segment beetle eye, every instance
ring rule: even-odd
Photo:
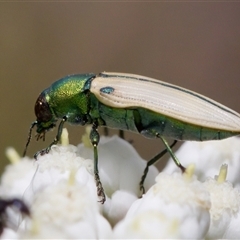
[[[35,113],[38,122],[47,122],[51,120],[52,118],[52,114],[51,112],[45,96],[45,94],[41,93],[36,102],[35,107]]]

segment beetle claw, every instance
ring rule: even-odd
[[[145,189],[143,185],[140,185],[140,194],[139,198],[143,198],[142,197],[145,193]]]
[[[99,203],[104,204],[106,200],[105,194],[103,188],[99,189],[97,189],[98,195],[99,197],[99,201],[97,202],[101,202]]]
[[[50,149],[49,147],[44,149],[43,149],[39,151],[35,154],[34,153],[34,158],[36,161],[39,155],[42,156],[48,153],[49,153]]]

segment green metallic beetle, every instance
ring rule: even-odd
[[[33,122],[30,128],[29,135],[24,153],[24,156],[31,139],[31,133],[34,126],[37,125],[37,140],[41,138],[45,139],[45,133],[54,127],[58,119],[61,119],[56,137],[52,143],[46,148],[36,153],[34,157],[48,153],[53,145],[59,141],[62,131],[65,122],[82,125],[91,124],[92,128],[90,135],[90,139],[94,149],[94,172],[98,195],[100,198],[100,202],[104,203],[105,199],[104,191],[98,173],[98,155],[97,148],[100,137],[97,130],[98,126],[102,126],[135,132],[149,138],[160,138],[166,147],[164,151],[158,154],[148,162],[140,183],[140,189],[144,194],[144,181],[148,171],[148,167],[153,164],[163,155],[168,151],[177,166],[183,171],[185,170],[171,149],[175,144],[177,140],[191,140],[195,141],[218,140],[226,138],[240,134],[240,114],[204,96],[189,90],[164,82],[143,76],[121,73],[110,73],[104,72],[99,74],[79,74],[67,76],[55,82],[48,88],[43,91],[38,98],[35,105],[35,112],[37,120]],[[168,137],[175,140],[170,147],[164,137]]]

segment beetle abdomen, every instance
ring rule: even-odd
[[[139,108],[138,111],[140,116],[141,122],[138,126],[139,132],[145,136],[150,138],[155,137],[159,134],[159,135],[177,140],[203,141],[212,140],[219,140],[240,134],[238,132],[234,132],[209,128],[204,127],[184,122],[174,119],[170,117],[164,116],[148,110]]]
[[[207,140],[218,140],[230,137],[238,134],[239,133],[228,131],[221,131],[214,129],[204,127],[183,122],[157,113],[147,109],[139,108],[132,109],[130,108],[114,108],[98,102],[94,109],[98,108],[97,111],[100,115],[98,117],[102,119],[106,126],[117,129],[127,130],[141,134],[148,138],[155,138],[158,134],[162,136],[167,137],[178,140],[206,141]]]

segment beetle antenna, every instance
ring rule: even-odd
[[[23,157],[25,157],[27,150],[29,144],[31,140],[32,130],[33,129],[35,125],[37,125],[38,122],[36,121],[34,121],[31,125],[28,136],[27,142],[24,150]]]

